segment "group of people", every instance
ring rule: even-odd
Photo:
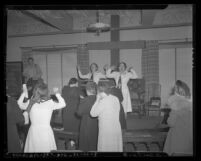
[[[58,88],[53,88],[53,94],[56,98],[56,100],[48,94],[48,88],[41,78],[42,73],[34,63],[32,58],[28,59],[30,66],[24,70],[24,75],[26,78],[26,84],[23,84],[23,91],[20,97],[17,101],[18,106],[23,112],[24,120],[25,124],[30,124],[26,138],[24,149],[23,152],[49,152],[57,149],[54,138],[54,134],[50,124],[53,111],[63,108],[62,114],[64,129],[70,131],[79,131],[79,149],[85,151],[100,151],[121,152],[123,151],[122,130],[126,129],[126,113],[131,111],[131,102],[129,102],[129,92],[126,84],[130,78],[137,78],[135,71],[133,69],[127,70],[125,63],[120,63],[118,72],[114,67],[105,66],[105,74],[99,73],[97,64],[93,63],[90,68],[91,72],[86,75],[83,75],[78,66],[78,77],[90,79],[86,85],[86,90],[87,96],[83,98],[78,87],[78,80],[75,78],[70,79],[68,86],[64,86],[60,94]],[[117,85],[109,85],[109,81],[105,78],[114,78]],[[101,77],[106,79],[104,81],[100,81]]]
[[[127,84],[129,80],[137,78],[137,76],[133,68],[127,68],[126,63],[121,62],[118,69],[114,66],[110,67],[107,65],[104,66],[105,73],[101,73],[98,69],[98,65],[94,63],[90,66],[91,72],[83,75],[78,65],[78,77],[89,80],[85,86],[86,96],[83,95],[78,86],[78,80],[75,78],[71,78],[67,86],[64,86],[60,93],[58,88],[53,88],[53,95],[49,95],[48,88],[46,84],[42,81],[41,76],[42,72],[34,65],[32,57],[29,61],[30,67],[24,71],[24,75],[27,81],[23,86],[23,91],[19,99],[16,101],[7,93],[8,99],[7,103],[8,133],[8,148],[9,152],[22,152],[19,144],[16,126],[15,127],[16,122],[23,122],[29,125],[24,148],[23,149],[24,152],[49,152],[53,150],[57,150],[53,131],[51,125],[50,126],[53,111],[55,110],[62,109],[62,117],[64,130],[79,133],[79,150],[86,151],[111,152],[122,152],[123,150],[122,131],[126,130],[126,121],[127,113],[132,111],[130,95]],[[164,151],[170,155],[174,153],[192,153],[192,102],[190,99],[190,91],[187,85],[183,81],[177,80],[171,94],[168,100],[168,104],[171,109],[171,111],[167,122],[170,127],[164,146]],[[115,83],[111,85],[108,79],[113,78]]]

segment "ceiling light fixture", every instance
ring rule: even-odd
[[[96,23],[88,25],[87,30],[86,28],[87,32],[91,32],[94,33],[95,32],[97,36],[99,36],[101,32],[106,32],[110,31],[110,25],[108,24],[104,24],[106,23],[99,22],[99,13],[97,10],[96,15]]]

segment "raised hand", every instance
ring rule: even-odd
[[[55,94],[59,93],[59,88],[55,87],[54,86],[53,91]]]

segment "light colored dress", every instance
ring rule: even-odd
[[[193,152],[193,131],[192,126],[193,128],[192,119],[192,103],[187,99],[182,98],[177,96],[171,101],[171,110],[170,115],[167,121],[170,128],[164,145],[164,149],[163,151],[170,155],[175,154],[173,153],[188,154],[192,154]]]
[[[125,71],[123,74],[120,74],[120,72],[112,72],[111,74],[111,69],[108,69],[106,72],[106,77],[110,78],[114,78],[117,86],[118,86],[118,82],[120,77],[121,77],[121,87],[123,98],[122,104],[124,109],[124,111],[125,113],[130,112],[132,112],[132,108],[130,94],[128,87],[128,85],[127,84],[130,79],[135,79],[137,78],[137,74],[136,73],[132,68],[130,72]]]
[[[90,113],[92,117],[96,117],[98,116],[99,123],[97,124],[99,125],[98,142],[97,151],[100,152],[122,152],[123,150],[122,134],[121,127],[119,120],[120,104],[118,98],[112,95],[107,95],[109,96],[105,96],[102,100],[98,101],[95,102],[90,112]]]
[[[106,78],[104,74],[103,75],[100,71],[95,71],[97,72],[94,72],[93,76],[93,80],[97,85],[99,81],[101,78]],[[92,73],[87,73],[89,74],[84,75],[78,70],[79,77],[83,79],[91,79],[92,75]]]
[[[53,131],[50,125],[50,123],[52,115],[53,110],[64,108],[66,104],[65,103],[64,99],[62,98],[60,94],[56,94],[56,96],[59,102],[57,103],[52,100],[48,100],[44,102],[34,104],[31,109],[30,114],[31,125],[28,132],[25,145],[24,152],[28,152],[33,153],[37,152],[38,153],[42,152],[42,153],[46,152],[50,152],[52,150],[57,150]],[[18,101],[18,104],[23,106],[24,105],[23,102]]]

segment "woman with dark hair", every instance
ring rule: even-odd
[[[97,151],[100,152],[122,152],[123,150],[122,134],[121,127],[119,119],[120,105],[119,101],[117,97],[110,94],[110,91],[108,83],[103,82],[99,82],[98,87],[98,92],[96,100],[90,112],[91,116],[94,117],[98,117],[99,123],[98,122],[99,129],[98,138],[98,142]]]
[[[80,130],[79,137],[79,149],[83,151],[96,151],[97,149],[98,131],[98,120],[96,117],[94,118],[90,116],[90,111],[93,105],[96,100],[96,86],[97,86],[95,82],[87,82],[86,87],[87,97],[86,97],[82,100],[81,100],[77,113],[81,118]]]
[[[176,96],[172,96],[171,101],[169,98],[168,105],[170,106],[171,110],[167,122],[170,128],[165,142],[164,148],[164,152],[165,152],[170,155],[172,155],[175,153],[186,154],[192,154],[193,150],[193,141],[192,134],[193,136],[192,123],[192,103],[189,99],[190,93],[189,87],[183,81],[177,80],[175,84],[174,91],[174,95]]]
[[[66,104],[64,100],[59,93],[59,92],[58,88],[53,88],[53,92],[54,92],[58,100],[58,103],[54,102],[48,95],[48,88],[46,84],[42,83],[37,86],[32,98],[31,98],[27,107],[26,110],[30,119],[31,123],[26,140],[24,151],[25,152],[49,152],[52,150],[57,150],[53,131],[50,125],[50,122],[53,110],[64,108]],[[21,105],[23,105],[23,99],[17,102]]]
[[[123,97],[122,105],[123,105],[125,116],[126,116],[128,112],[132,112],[132,110],[130,94],[128,87],[128,81],[131,79],[136,79],[137,77],[136,73],[132,67],[127,70],[127,66],[125,62],[120,62],[119,65],[119,71],[112,71],[117,67],[113,66],[106,70],[106,77],[110,78],[114,78],[116,83],[116,87],[121,89]]]
[[[71,78],[69,81],[68,86],[64,86],[62,90],[62,96],[66,102],[69,102],[66,105],[67,108],[64,108],[62,112],[62,118],[64,129],[65,130],[71,132],[79,132],[80,119],[77,117],[76,112],[78,108],[80,100],[80,90],[78,86],[78,80],[75,78]]]
[[[98,83],[101,78],[105,78],[105,75],[103,74],[99,71],[98,70],[98,65],[96,63],[92,63],[90,66],[90,73],[83,75],[80,70],[80,68],[78,65],[77,69],[78,67],[78,76],[83,79],[86,79],[94,81],[97,85]]]

